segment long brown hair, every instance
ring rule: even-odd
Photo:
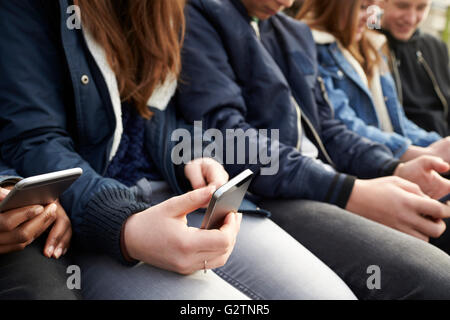
[[[184,0],[75,0],[75,4],[80,6],[83,27],[87,27],[97,42],[104,48],[109,63],[116,75],[122,101],[131,102],[137,109],[140,115],[148,119],[153,115],[148,108],[147,102],[155,88],[166,81],[170,75],[179,76],[181,69],[181,61],[180,54],[184,30]]]
[[[305,20],[311,28],[328,32],[335,36],[342,45],[351,52],[356,59],[362,66],[369,79],[373,78],[375,66],[379,65],[382,61],[381,55],[368,39],[367,34],[372,31],[367,30],[358,44],[355,40],[358,24],[358,17],[361,4],[361,0],[306,0],[296,19]],[[348,17],[343,21],[343,17]]]

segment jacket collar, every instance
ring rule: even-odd
[[[389,31],[385,29],[381,29],[380,31],[379,29],[379,33],[384,34],[387,38],[391,46],[392,45],[398,45],[412,43],[416,43],[420,38],[422,34],[422,31],[419,29],[418,28],[410,39],[405,41],[395,38]]]
[[[335,36],[328,32],[319,30],[317,29],[312,29],[312,33],[314,40],[316,44],[321,45],[331,44],[337,42],[337,40],[335,37]]]
[[[357,72],[346,58],[342,52],[343,48],[342,47],[337,40],[335,36],[328,32],[319,30],[312,30],[314,40],[317,45],[328,46],[328,50],[331,56],[341,71],[353,82],[371,99],[371,94],[368,88],[364,84]]]
[[[332,34],[328,32],[320,30],[314,29],[313,28],[312,32],[314,40],[318,45],[325,45],[329,44],[336,43],[338,42],[335,36]],[[375,48],[375,49],[380,50],[385,45],[387,40],[386,38],[387,37],[382,34],[375,32],[368,32],[366,36],[367,36],[369,40]]]

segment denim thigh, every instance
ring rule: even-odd
[[[47,233],[45,233],[22,251],[14,252],[0,255],[0,300],[74,300],[81,299],[81,294],[77,289],[72,290],[67,287],[67,280],[70,275],[66,273],[68,266],[72,264],[70,257],[72,250],[69,250],[67,254],[61,257],[57,260],[48,258],[44,256],[43,251],[47,237]]]
[[[349,212],[332,205],[313,201],[297,200],[266,200],[260,204],[263,208],[272,212],[272,219],[336,272],[348,285],[359,299],[450,299],[450,259],[449,255],[435,246],[398,231]],[[379,270],[380,279],[380,286],[374,286],[375,268]]]
[[[214,272],[251,298],[257,300],[270,300],[274,299],[282,300],[319,299],[356,299],[355,295],[335,273],[309,251],[269,219],[258,215],[244,214],[234,250],[225,266],[215,269]],[[203,215],[195,213],[188,216],[189,225],[198,227],[203,219]]]
[[[258,299],[355,299],[354,294],[334,272],[285,232],[268,219],[260,216],[245,215],[241,227],[234,250],[225,266],[205,274],[201,271],[189,276],[180,275],[142,263],[134,267],[126,267],[104,255],[78,252],[75,258],[81,269],[82,275],[82,295],[87,299],[147,299],[204,300],[219,299],[223,300]],[[194,213],[188,216],[189,226],[200,226],[204,214]]]
[[[212,272],[204,273],[200,271],[188,276],[178,274],[142,263],[132,267],[122,265],[107,255],[82,252],[78,252],[75,259],[81,270],[82,279],[81,286],[83,297],[88,300],[248,300],[248,297],[223,280]]]

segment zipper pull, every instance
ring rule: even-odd
[[[421,51],[419,49],[416,53],[416,55],[419,61],[422,62],[424,58],[423,59],[423,55]]]

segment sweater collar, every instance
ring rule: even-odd
[[[315,29],[312,29],[312,33],[315,43],[321,45],[329,44],[337,42],[337,40],[335,37],[335,36],[328,32]]]
[[[313,28],[312,32],[314,40],[316,44],[323,45],[335,43],[339,42],[338,41],[334,35],[328,32],[320,30],[314,29]],[[371,43],[375,48],[375,49],[379,50],[385,45],[386,41],[386,37],[383,35],[379,33],[372,32],[368,32],[367,35],[368,38]]]

